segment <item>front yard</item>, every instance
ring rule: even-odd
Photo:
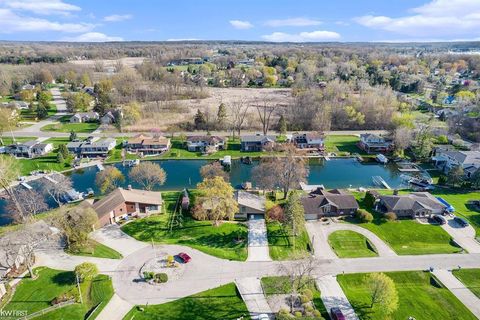
[[[234,283],[232,283],[212,289],[187,297],[170,302],[158,305],[138,306],[133,308],[124,318],[124,320],[173,320],[196,319],[222,319],[226,320],[243,319],[250,319],[248,311]]]
[[[119,252],[92,239],[89,239],[88,245],[77,251],[73,251],[67,250],[67,253],[74,255],[92,257],[104,258],[113,259],[121,259],[122,255]]]
[[[477,319],[455,296],[432,276],[429,272],[416,271],[414,272],[392,272],[386,273],[395,283],[399,299],[398,309],[389,318],[392,319],[408,319],[412,317],[416,319],[428,319],[447,320],[452,319],[462,320],[464,319]],[[367,283],[365,279],[366,274],[347,274],[343,275],[338,275],[337,279],[339,283],[360,319],[383,320],[388,318],[382,314],[378,307],[370,308],[370,291]]]
[[[340,230],[334,232],[329,236],[328,241],[332,249],[336,254],[340,258],[347,258],[370,257],[379,256],[374,246],[366,237],[359,233],[353,231],[347,230]]]
[[[456,277],[470,290],[479,298],[480,298],[480,269],[461,269],[459,270],[453,270],[452,272],[455,277]]]
[[[306,257],[309,255],[310,241],[307,231],[304,229],[294,240],[292,235],[291,237],[281,224],[275,221],[267,221],[267,233],[270,257],[274,260],[282,260],[297,259]]]
[[[99,128],[99,124],[94,122],[80,123],[59,122],[61,123],[55,123],[44,126],[39,130],[44,131],[63,132],[67,133],[73,131],[77,133],[90,133],[98,129]]]

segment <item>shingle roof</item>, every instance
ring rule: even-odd
[[[261,211],[265,211],[265,197],[264,197],[240,190],[236,190],[238,191],[235,191],[235,198],[239,204],[240,205],[255,209]]]
[[[402,210],[411,210],[415,211],[423,208],[433,210],[442,209],[446,207],[443,204],[428,192],[414,192],[407,195],[393,195],[381,196],[380,198],[383,203],[389,211]]]
[[[241,136],[241,141],[244,142],[256,142],[271,141],[275,142],[276,141],[276,137],[272,135],[244,135],[246,136]]]
[[[308,196],[301,199],[306,214],[318,214],[319,208],[328,204],[332,205],[338,208],[338,210],[356,209],[360,208],[354,196],[343,190],[335,189],[329,191],[317,189]]]

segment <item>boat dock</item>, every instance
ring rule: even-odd
[[[103,165],[102,164],[98,164],[96,165],[99,171],[103,171],[105,169]]]
[[[330,161],[330,158],[328,156],[324,156],[324,158],[326,161]]]
[[[44,178],[55,184],[59,183],[58,182],[52,178],[48,175],[47,174]]]
[[[385,188],[390,190],[392,189],[384,179],[380,176],[373,176],[372,179],[375,185],[384,187]]]
[[[32,190],[33,189],[30,185],[25,182],[21,182],[20,185],[29,190]]]

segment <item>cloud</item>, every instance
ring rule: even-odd
[[[107,16],[106,15],[103,19],[103,21],[110,22],[118,22],[128,20],[132,18],[132,15],[128,14],[121,15],[115,14]]]
[[[276,42],[305,42],[328,41],[339,40],[342,36],[338,33],[330,31],[313,31],[311,32],[303,32],[296,34],[292,34],[281,32],[275,32],[268,35],[264,35],[261,37],[267,41]]]
[[[480,1],[476,0],[433,0],[422,6],[413,8],[408,11],[412,14],[398,17],[366,15],[353,19],[358,23],[369,28],[378,29],[400,34],[418,37],[433,38],[440,38],[460,36],[472,37],[472,33],[478,34],[478,29],[480,26]]]
[[[299,17],[295,18],[282,19],[274,20],[269,20],[265,22],[265,25],[271,27],[285,27],[287,26],[294,27],[317,26],[321,24],[322,24],[322,22],[318,20],[311,19],[302,17]]]
[[[67,37],[62,39],[62,41],[75,42],[105,42],[120,41],[124,41],[122,37],[108,36],[99,32],[89,32],[73,37]]]
[[[27,32],[32,32],[55,31],[69,33],[74,33],[87,32],[93,29],[96,25],[85,23],[62,23],[39,18],[18,15],[8,9],[0,9],[0,33]]]
[[[254,26],[249,21],[233,20],[229,20],[230,24],[236,29],[241,29],[241,30],[253,28]]]
[[[7,8],[15,10],[19,10],[32,12],[36,14],[43,15],[68,15],[72,12],[77,12],[81,10],[81,8],[75,5],[66,3],[61,0],[0,0],[0,4]]]

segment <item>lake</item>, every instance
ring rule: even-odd
[[[321,159],[311,159],[309,162],[309,169],[308,184],[322,184],[327,188],[373,187],[372,176],[381,176],[392,188],[399,187],[401,183],[400,174],[395,165],[391,164],[385,166],[377,163],[362,164],[354,158],[333,158],[328,161]],[[155,162],[160,164],[167,174],[166,182],[163,186],[159,186],[156,190],[180,190],[184,188],[195,188],[196,184],[201,181],[200,168],[201,167],[211,161],[208,160],[159,160]],[[95,185],[95,177],[98,171],[97,167],[95,166],[66,173],[72,179],[74,187],[77,191],[86,192],[87,188],[92,188],[98,195],[98,189]],[[230,175],[230,181],[234,187],[238,186],[246,181],[251,181],[251,171],[258,162],[255,162],[251,165],[242,164],[239,160],[233,160]],[[132,169],[129,167],[125,167],[120,163],[114,165],[125,175],[126,179],[122,187],[126,187],[130,184],[134,188],[139,187],[134,183],[128,181],[128,172]],[[6,224],[10,220],[6,217],[5,206],[5,202],[0,202],[0,225]],[[31,185],[35,188],[36,183],[32,181]]]

